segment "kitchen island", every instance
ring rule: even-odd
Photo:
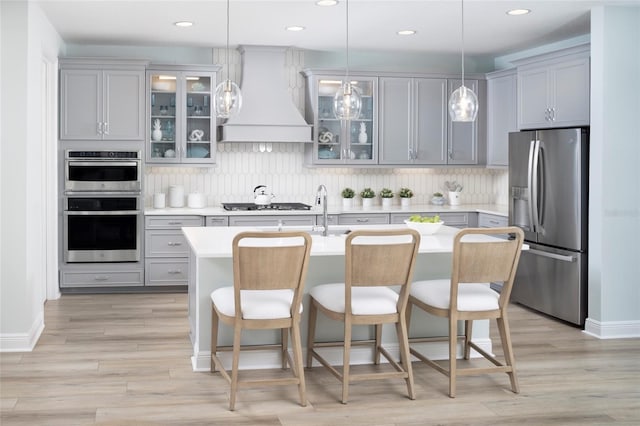
[[[232,260],[231,246],[234,236],[240,232],[258,229],[245,227],[186,227],[182,229],[191,248],[188,292],[190,337],[193,349],[192,366],[195,371],[209,371],[210,360],[211,310],[210,293],[220,287],[233,285]],[[314,285],[344,281],[344,248],[345,240],[344,227],[329,227],[330,235],[325,237],[314,234],[305,292]],[[414,272],[414,280],[449,277],[450,273],[453,237],[460,230],[444,225],[436,235],[423,235]],[[415,309],[410,332],[410,336],[447,336],[447,322]],[[241,357],[241,368],[277,368],[280,364],[277,351],[252,351]],[[341,323],[321,317],[318,323],[317,338],[322,341],[342,340],[343,328]],[[249,331],[243,332],[243,344],[276,343],[280,337],[278,331]],[[488,321],[475,321],[473,335],[474,340],[487,351],[491,351]],[[424,343],[423,351],[435,359],[446,359],[448,355],[447,342]],[[369,363],[371,359],[370,348],[356,347],[352,353],[352,363]],[[384,328],[383,341],[391,353],[398,353],[394,329]],[[373,338],[372,330],[366,327],[354,327],[353,340]],[[219,335],[220,345],[232,344],[232,330],[228,327],[221,327]],[[342,358],[341,349],[333,349],[334,353],[328,353],[327,359],[340,365]],[[301,329],[304,348],[306,344],[307,316],[303,314]],[[362,225],[348,227],[348,230],[379,228],[384,226]],[[385,228],[404,228],[406,225],[384,225]],[[305,312],[308,305],[308,297],[306,293],[303,301]],[[228,357],[222,357],[223,362],[230,360],[230,353],[222,353]],[[277,228],[259,228],[267,232]]]

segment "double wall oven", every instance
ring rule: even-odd
[[[141,260],[143,220],[141,175],[142,177],[141,151],[92,151],[66,150],[64,163],[63,252],[64,263],[138,262]]]

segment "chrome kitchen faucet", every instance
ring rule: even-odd
[[[322,202],[323,210],[323,223],[322,236],[327,236],[328,232],[328,224],[327,201],[327,191],[326,186],[322,184],[317,188],[316,201],[316,205],[320,205]]]

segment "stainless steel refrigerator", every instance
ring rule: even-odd
[[[510,300],[573,324],[583,326],[587,313],[587,286],[588,190],[588,128],[569,128],[513,132],[509,134],[509,224],[521,227],[525,233],[525,240],[531,249],[522,253]]]

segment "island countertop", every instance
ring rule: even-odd
[[[221,286],[233,286],[232,240],[239,232],[251,230],[271,231],[279,228],[233,227],[185,227],[181,228],[190,246],[188,293],[190,336],[193,348],[192,363],[194,371],[208,371],[210,363],[211,313],[210,293]],[[345,243],[344,230],[406,228],[406,224],[398,225],[366,225],[329,227],[330,232],[339,232],[331,236],[311,235],[313,240],[303,301],[304,313],[308,308],[308,290],[314,286],[327,283],[344,282]],[[436,234],[422,236],[418,256],[414,270],[414,281],[450,277],[451,257],[454,235],[461,230],[453,227],[443,226]],[[414,312],[410,334],[417,336],[445,336],[448,328],[447,322],[420,312]],[[261,351],[250,351],[241,360],[241,368],[277,368],[280,364],[277,353],[257,353]],[[319,320],[318,337],[326,341],[341,339],[343,330],[340,324],[323,318]],[[474,341],[487,351],[491,351],[488,320],[476,321],[473,331]],[[276,343],[279,333],[263,335],[252,330],[243,335],[243,341],[248,344],[257,343]],[[429,342],[422,351],[437,359],[448,354],[447,342]],[[393,352],[398,351],[394,333],[385,329],[382,342]],[[370,353],[353,351],[352,363],[369,363],[371,359]],[[229,345],[232,341],[232,329],[222,327],[219,336],[221,345]],[[370,329],[354,329],[353,340],[371,339]],[[301,327],[303,344],[306,340],[306,315],[303,314]],[[329,357],[336,363],[341,363],[341,353],[336,352]],[[283,230],[304,230],[299,227],[282,227]],[[224,358],[228,353],[222,353],[224,363],[231,360]]]
[[[186,237],[191,249],[196,257],[203,258],[231,258],[232,239],[239,233],[245,231],[276,231],[278,227],[183,227],[182,231]],[[404,229],[407,225],[359,225],[347,226],[341,225],[329,226],[329,234],[326,238],[320,235],[312,234],[313,241],[311,251],[311,256],[340,256],[345,254],[345,232],[360,229]],[[422,235],[419,253],[451,253],[453,245],[453,237],[460,229],[443,225],[435,235]],[[312,231],[312,227],[285,227],[281,230],[293,230]]]

